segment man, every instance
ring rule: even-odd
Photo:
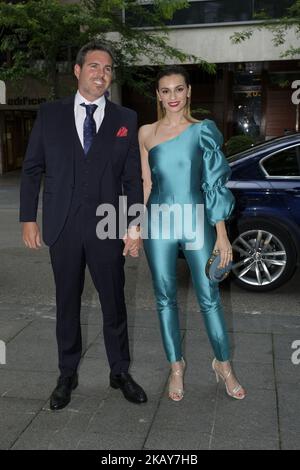
[[[63,408],[70,402],[72,390],[78,385],[77,370],[82,350],[80,318],[81,296],[84,285],[84,272],[87,264],[99,296],[103,313],[103,329],[105,346],[110,368],[110,385],[114,388],[120,388],[126,399],[137,404],[148,401],[145,392],[132,378],[128,372],[130,362],[127,327],[127,316],[124,295],[124,255],[138,256],[139,241],[136,236],[137,227],[129,227],[123,243],[122,238],[108,239],[98,239],[96,232],[96,226],[100,219],[95,214],[100,203],[111,204],[118,212],[119,196],[126,195],[128,206],[143,202],[140,162],[137,139],[136,112],[112,103],[104,96],[111,83],[113,70],[113,57],[111,51],[103,44],[92,42],[82,47],[77,56],[74,71],[78,81],[78,92],[73,97],[42,105],[33,128],[24,162],[21,183],[20,220],[23,224],[23,239],[27,247],[37,250],[41,245],[41,236],[36,220],[39,192],[42,174],[45,173],[43,200],[43,239],[49,247],[56,288],[57,320],[56,334],[57,338],[60,375],[50,400],[50,409],[55,410]]]

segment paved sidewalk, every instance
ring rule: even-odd
[[[222,295],[233,351],[233,361],[236,373],[248,392],[247,399],[239,401],[226,396],[223,383],[217,386],[211,367],[212,354],[191,284],[187,267],[183,260],[178,261],[179,295],[183,348],[187,366],[185,381],[185,398],[179,403],[171,402],[167,397],[168,366],[163,352],[149,272],[143,255],[139,260],[128,259],[126,266],[126,293],[128,308],[130,344],[132,359],[131,371],[134,377],[147,390],[149,401],[144,405],[134,405],[126,401],[118,390],[111,389],[108,385],[109,371],[103,344],[101,312],[96,294],[88,274],[83,298],[82,321],[84,352],[79,373],[79,384],[68,407],[58,412],[49,411],[49,398],[57,379],[57,358],[55,338],[55,311],[54,288],[47,248],[34,253],[22,247],[17,219],[18,191],[18,173],[0,178],[0,339],[6,343],[6,365],[0,365],[0,449],[32,449],[159,450],[238,449],[300,449],[300,365],[294,365],[291,360],[293,342],[300,339],[300,318],[299,271],[286,286],[268,294],[251,294],[227,283],[222,288]]]

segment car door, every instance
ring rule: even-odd
[[[265,174],[267,179],[270,183],[283,203],[291,214],[295,222],[300,226],[300,144],[298,143],[276,152],[262,159],[260,163],[261,167]]]

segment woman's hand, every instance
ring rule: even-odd
[[[125,245],[124,247],[123,254],[125,257],[129,253],[131,257],[135,258],[139,256],[139,250],[141,246],[140,241],[140,227],[136,226],[132,226],[128,228],[127,233],[124,235],[123,240]]]
[[[223,234],[225,235],[219,236],[218,234],[217,239],[214,248],[214,250],[218,250],[220,255],[221,259],[220,263],[218,267],[220,268],[224,268],[225,266],[229,264],[229,262],[233,260],[232,247],[227,235]]]

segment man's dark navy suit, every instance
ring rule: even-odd
[[[43,239],[49,247],[56,287],[57,315],[57,340],[61,375],[67,377],[73,375],[77,369],[82,353],[80,319],[81,294],[83,290],[85,266],[87,264],[100,299],[103,313],[103,331],[106,350],[112,374],[117,374],[128,371],[130,361],[128,344],[127,317],[124,296],[124,257],[122,253],[124,244],[121,239],[99,239],[96,234],[96,226],[99,221],[95,211],[100,204],[113,204],[118,215],[119,196],[126,195],[128,207],[133,204],[143,203],[143,195],[137,133],[137,121],[135,112],[106,100],[104,119],[95,137],[87,155],[85,155],[77,133],[74,115],[74,97],[41,105],[30,139],[23,166],[21,185],[20,210],[20,222],[36,221],[39,191],[43,173],[45,173],[43,197]],[[118,130],[123,127],[127,129],[127,135],[118,138]]]

